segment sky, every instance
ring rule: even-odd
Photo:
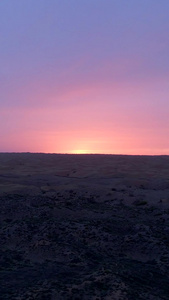
[[[0,152],[34,152],[57,153],[93,153],[154,155],[169,154],[169,0],[163,0],[35,0],[0,0]]]

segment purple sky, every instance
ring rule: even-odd
[[[163,0],[56,0],[6,0],[0,2],[0,147],[0,151],[16,151],[78,153],[111,153],[134,154],[169,154],[169,0]]]

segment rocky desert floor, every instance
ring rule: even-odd
[[[77,155],[14,153],[9,154],[1,153],[0,158],[0,282],[0,299],[33,300],[91,300],[111,299],[118,300],[152,300],[169,299],[169,156],[135,156],[113,155]]]

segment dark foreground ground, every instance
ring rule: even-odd
[[[9,299],[25,300],[29,299],[44,300],[78,300],[95,299],[136,300],[143,299],[148,300],[169,299],[169,156],[154,157],[142,156],[77,155],[56,155],[34,154],[24,153],[26,154],[0,154],[0,211],[1,215],[0,242],[0,296],[2,300]]]

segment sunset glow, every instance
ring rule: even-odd
[[[18,1],[0,1],[0,21],[1,29],[0,42],[1,46],[0,59],[1,64],[0,79],[1,98],[0,103],[0,152],[34,152],[77,153],[134,154],[169,154],[169,62],[168,58],[169,48],[169,20],[168,16],[169,2],[164,0],[160,1],[149,0],[145,2],[130,1],[95,1],[87,0],[77,1],[73,0],[67,1]]]
[[[74,150],[69,153],[73,154],[88,154],[92,152],[88,150],[76,149],[78,150]]]

